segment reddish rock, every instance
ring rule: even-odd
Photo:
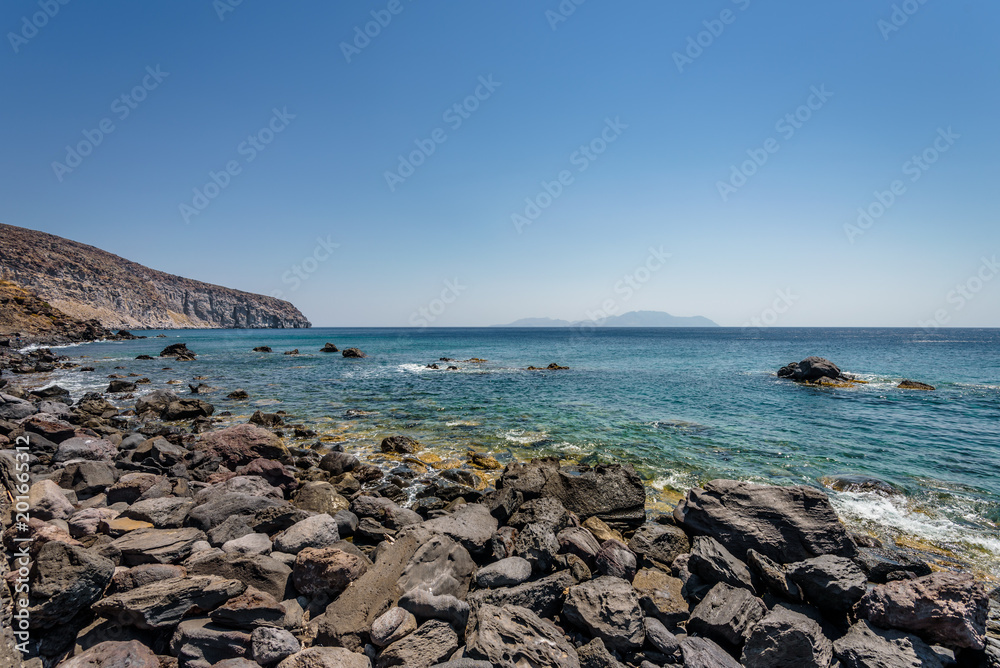
[[[972,575],[955,573],[934,573],[914,580],[895,581],[877,586],[863,597],[856,607],[857,615],[881,627],[900,630],[916,634],[930,643],[982,650],[985,642],[985,630],[989,604],[987,593],[982,583],[975,581]]]
[[[306,595],[313,595],[321,593],[339,594],[368,570],[366,560],[356,555],[337,548],[306,548],[299,553],[296,559],[292,574],[294,585],[299,592]]]
[[[240,424],[222,430],[205,434],[195,446],[196,450],[208,452],[211,456],[220,458],[225,465],[231,468],[245,465],[258,458],[282,460],[288,456],[288,452],[281,439],[268,430],[248,424]]]

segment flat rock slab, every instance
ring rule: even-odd
[[[344,648],[336,647],[311,647],[288,657],[278,664],[277,668],[371,668],[371,662],[365,654],[356,653]]]
[[[510,605],[500,607],[485,605],[479,608],[474,625],[467,637],[467,651],[472,657],[487,660],[498,668],[521,668],[525,666],[572,668],[580,668],[580,662],[574,647],[563,637],[563,633],[550,622],[541,618],[526,608]]]
[[[160,563],[165,564],[178,563],[191,554],[194,543],[207,539],[207,535],[195,528],[166,529],[142,528],[129,532],[112,542],[112,546],[121,551],[123,565],[135,565],[147,563]]]
[[[246,585],[237,580],[228,580],[212,576],[196,576],[163,580],[100,600],[91,607],[96,614],[123,624],[135,626],[142,629],[156,629],[167,628],[177,625],[188,612],[194,609],[211,610],[245,591]]]
[[[499,607],[509,605],[523,607],[542,617],[550,617],[558,614],[562,608],[567,589],[577,584],[577,580],[569,570],[563,570],[548,576],[512,587],[504,587],[472,591],[466,599],[472,607],[487,605]]]

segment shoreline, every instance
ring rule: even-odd
[[[468,456],[481,470],[435,468],[448,462],[401,433],[381,441],[377,458],[400,466],[377,466],[309,429],[284,424],[281,414],[256,411],[249,422],[194,395],[159,390],[136,397],[123,412],[98,393],[72,398],[51,387],[48,392],[0,404],[8,449],[20,435],[32,444],[32,519],[23,535],[31,544],[33,577],[85,588],[69,604],[59,592],[41,586],[31,595],[36,655],[46,667],[74,652],[77,662],[100,655],[175,656],[182,666],[208,666],[220,659],[257,659],[240,665],[274,665],[270,651],[281,644],[281,668],[311,665],[437,665],[455,657],[506,665],[512,653],[548,665],[667,665],[711,659],[717,665],[767,665],[781,649],[759,650],[789,628],[812,639],[814,665],[899,650],[892,634],[904,633],[906,650],[930,666],[936,653],[962,661],[1000,660],[984,648],[1000,645],[1000,590],[975,577],[936,568],[907,550],[880,547],[872,538],[846,529],[823,492],[811,487],[768,486],[722,480],[687,491],[676,509],[651,507],[647,486],[630,465],[585,466],[549,459],[501,463],[486,453]],[[905,601],[916,592],[936,599],[941,618],[928,629]],[[150,638],[150,629],[173,634],[169,647]],[[42,638],[53,623],[75,631]],[[209,601],[196,592],[216,587],[226,591]],[[539,642],[550,644],[558,654],[535,656]],[[0,464],[12,465],[9,449],[0,451]]]

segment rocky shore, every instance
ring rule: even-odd
[[[1000,595],[970,574],[939,570],[908,552],[851,532],[841,523],[823,491],[808,486],[774,487],[720,479],[688,492],[672,514],[650,515],[643,482],[629,465],[582,467],[545,459],[500,465],[487,453],[470,453],[468,467],[435,472],[417,442],[403,434],[388,436],[379,448],[399,462],[387,471],[314,439],[315,434],[277,413],[255,413],[248,424],[221,425],[228,404],[214,405],[199,397],[160,390],[134,398],[93,393],[75,397],[57,387],[32,391],[33,376],[19,376],[0,388],[0,498],[5,558],[0,563],[0,667],[143,668],[201,667],[505,667],[823,667],[1000,666]],[[483,472],[492,470],[492,484],[482,489]],[[228,402],[247,399],[235,390]]]

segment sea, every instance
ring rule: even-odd
[[[669,512],[686,491],[716,477],[779,485],[803,484],[825,489],[844,522],[889,544],[916,550],[945,567],[969,568],[991,580],[1000,580],[1000,329],[693,328],[422,328],[316,328],[305,330],[179,330],[143,332],[145,340],[80,344],[60,350],[96,372],[59,371],[47,378],[78,395],[106,389],[109,374],[138,373],[152,382],[139,386],[139,394],[163,387],[187,396],[189,384],[205,383],[221,422],[244,422],[254,410],[287,412],[286,421],[315,431],[324,448],[337,445],[388,469],[400,464],[378,452],[381,438],[405,434],[425,445],[421,455],[444,467],[468,467],[469,450],[490,454],[501,463],[549,455],[577,463],[630,462],[647,485],[650,513]],[[777,368],[812,355],[828,358],[865,384],[842,387],[805,386],[775,377]],[[194,362],[134,359],[182,341],[198,355]],[[318,351],[327,342],[363,350],[368,357],[356,360]],[[901,390],[896,387],[904,377],[936,386],[934,391]],[[248,401],[230,401],[225,395],[240,387],[250,394]],[[568,369],[527,371],[553,363]],[[251,352],[266,344],[274,353]]]

